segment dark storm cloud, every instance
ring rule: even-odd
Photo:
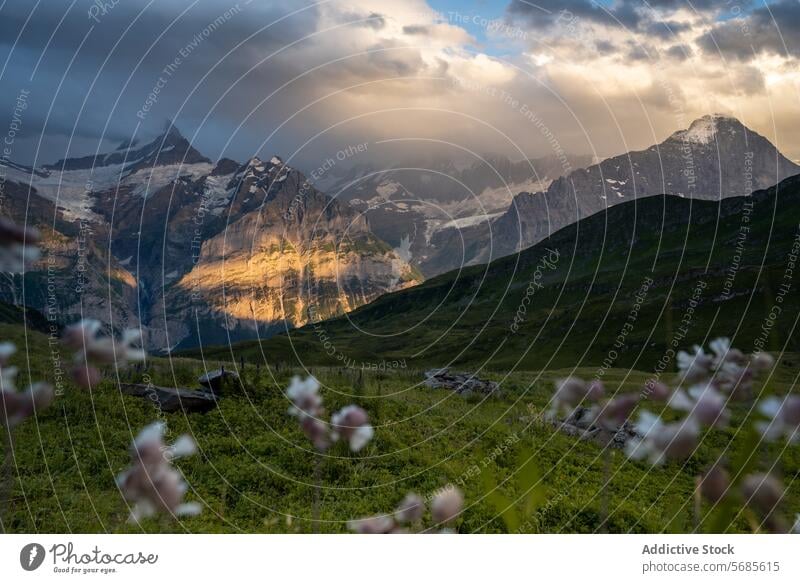
[[[668,57],[674,59],[681,61],[685,61],[686,60],[693,55],[693,49],[689,45],[683,44],[675,45],[668,48],[665,52]]]
[[[135,3],[121,2],[92,19],[87,12],[94,2],[78,1],[72,9],[67,1],[44,1],[32,12],[35,4],[22,0],[11,0],[0,5],[0,63],[9,62],[0,75],[5,91],[0,94],[0,116],[6,117],[20,88],[31,91],[30,107],[25,114],[24,136],[18,140],[16,155],[31,158],[39,135],[44,132],[60,150],[70,135],[116,142],[130,135],[139,123],[141,133],[159,128],[165,119],[173,117],[194,86],[218,64],[178,118],[179,125],[193,129],[225,90],[238,83],[242,94],[259,87],[259,94],[295,75],[285,56],[270,60],[269,72],[263,65],[249,74],[247,70],[261,59],[314,31],[317,15],[314,9],[305,10],[265,29],[278,18],[303,7],[298,2],[238,3],[231,0],[216,2],[178,0],[171,2]],[[218,114],[240,115],[231,97],[219,104]],[[159,95],[146,116],[137,116],[154,90],[160,86]],[[66,154],[62,152],[40,151],[38,160],[47,162]],[[221,141],[206,129],[207,144],[217,146]],[[164,71],[172,65],[169,75]]]
[[[726,21],[718,24],[710,31],[697,39],[698,44],[706,54],[723,56],[746,61],[761,53],[768,53],[796,57],[800,56],[800,3],[796,0],[780,0],[775,3],[760,7],[744,18]]]
[[[646,25],[644,32],[649,35],[663,39],[668,39],[674,36],[691,29],[691,24],[674,21],[655,21]]]

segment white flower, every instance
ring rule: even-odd
[[[322,401],[319,391],[320,385],[316,378],[311,375],[304,380],[298,376],[294,376],[291,380],[290,385],[286,393],[292,404],[289,409],[289,414],[294,416],[313,415],[317,415],[321,407]]]
[[[403,523],[414,523],[418,522],[422,519],[425,509],[425,502],[419,495],[412,493],[408,493],[401,502],[395,512],[395,517],[398,522]]]
[[[771,419],[769,422],[759,421],[756,426],[767,441],[774,441],[783,435],[791,443],[795,444],[800,442],[800,396],[794,395],[789,395],[782,399],[775,397],[770,397],[759,402],[758,409],[762,414]]]
[[[131,449],[131,465],[117,477],[117,484],[125,498],[134,503],[129,520],[136,523],[161,511],[176,516],[196,515],[200,513],[202,507],[196,503],[184,503],[183,498],[189,488],[180,474],[172,465],[172,460],[196,453],[196,445],[190,436],[180,436],[171,447],[164,444],[163,439],[166,427],[163,422],[155,422],[142,430],[134,440]]]
[[[459,489],[452,486],[448,486],[434,497],[431,504],[431,511],[433,519],[436,523],[447,523],[455,519],[461,512],[463,508],[464,499],[463,495]]]
[[[694,345],[693,352],[679,351],[677,357],[677,364],[682,377],[689,382],[700,382],[708,378],[711,374],[713,362],[712,358],[704,352],[700,346]]]
[[[359,534],[388,534],[396,527],[395,522],[391,516],[376,516],[367,518],[355,520],[348,522],[348,528],[353,531]]]
[[[19,392],[16,387],[16,379],[18,372],[18,367],[2,366],[0,370],[0,425],[9,428],[15,427],[30,417],[43,410],[51,404],[54,398],[53,387],[46,382],[36,382],[30,385],[25,391]]]
[[[727,397],[717,391],[713,384],[708,383],[691,386],[686,392],[680,389],[674,392],[668,403],[671,408],[689,413],[691,417],[701,424],[710,427],[726,427],[730,419],[730,414],[726,408]]]
[[[699,424],[691,417],[681,422],[665,424],[660,417],[648,411],[642,411],[636,426],[638,435],[628,440],[625,445],[625,449],[629,458],[636,460],[646,459],[653,465],[661,464],[667,459],[685,459],[694,451],[700,432]]]
[[[792,529],[792,533],[795,534],[800,534],[800,513],[796,514],[796,519]]]
[[[75,362],[80,363],[93,362],[103,364],[125,364],[131,361],[143,361],[146,356],[145,351],[132,345],[140,341],[141,335],[140,330],[128,329],[123,331],[121,341],[116,341],[112,336],[102,337],[98,336],[102,325],[97,320],[87,319],[81,321],[66,328],[62,340],[66,346],[76,351]]]
[[[368,417],[366,412],[362,408],[355,405],[350,405],[343,408],[331,417],[332,433],[332,438],[335,442],[341,437],[349,442],[350,449],[355,452],[360,451],[372,438],[374,434],[374,429],[368,422]]]
[[[567,377],[556,381],[556,389],[551,401],[552,405],[547,415],[552,419],[556,419],[560,413],[568,415],[577,407],[586,402],[596,402],[603,397],[605,392],[603,385],[600,381],[595,381],[587,382],[577,377]]]

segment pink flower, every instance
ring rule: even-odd
[[[389,534],[394,530],[396,525],[391,516],[377,516],[351,521],[347,524],[349,529],[359,534]]]
[[[459,489],[452,486],[448,486],[434,497],[431,504],[431,511],[433,519],[436,523],[445,524],[455,519],[462,512],[464,500],[463,495]]]
[[[767,474],[753,474],[745,477],[742,482],[741,487],[744,498],[747,505],[757,510],[763,515],[770,515],[777,507],[780,503],[783,497],[783,486],[779,480],[771,475]]]
[[[730,419],[730,414],[726,408],[727,398],[716,390],[712,384],[690,386],[687,392],[678,389],[672,396],[668,404],[672,409],[688,412],[691,417],[701,424],[710,427],[726,427]]]
[[[760,402],[757,409],[772,420],[768,422],[759,421],[756,426],[767,441],[774,441],[782,436],[786,438],[788,442],[794,444],[800,442],[800,395],[787,395],[783,400],[776,397],[770,397]]]
[[[126,364],[130,361],[140,361],[145,359],[146,354],[142,349],[132,346],[141,340],[141,334],[138,330],[130,329],[124,330],[120,342],[111,337],[99,337],[101,325],[97,320],[86,319],[66,328],[62,340],[66,347],[76,351],[75,363],[92,362],[100,364]]]
[[[18,373],[18,368],[14,366],[6,366],[7,360],[16,352],[16,347],[11,343],[1,343],[0,348],[0,425],[10,428],[15,427],[30,417],[50,406],[54,398],[53,386],[44,382],[37,382],[30,385],[25,391],[19,392],[16,387],[16,381]]]
[[[730,487],[730,478],[728,473],[724,468],[716,463],[703,477],[700,487],[701,494],[712,503],[717,503],[722,500],[727,493]]]
[[[300,426],[302,431],[318,450],[324,450],[328,448],[331,442],[328,431],[327,425],[321,420],[306,414],[301,414],[303,415],[300,421]]]
[[[332,431],[332,437],[335,442],[341,437],[348,442],[351,450],[355,452],[360,451],[373,437],[374,431],[371,425],[369,425],[367,413],[361,408],[355,405],[350,405],[345,407],[331,417]]]
[[[556,381],[556,389],[552,399],[552,405],[548,415],[552,418],[556,418],[559,413],[569,413],[576,407],[587,401],[591,402],[595,402],[602,398],[605,392],[602,382],[594,380],[588,383],[580,378],[574,377],[568,377]]]
[[[679,351],[677,357],[677,364],[681,374],[681,378],[691,383],[702,382],[710,377],[713,367],[713,358],[705,353],[700,346],[694,345],[693,352]]]
[[[606,428],[614,430],[619,428],[628,418],[638,402],[638,396],[633,394],[622,395],[609,401],[598,410],[597,417],[598,422]]]
[[[39,259],[40,255],[39,249],[35,245],[40,239],[37,229],[21,227],[4,217],[0,217],[0,272],[13,273],[21,273],[27,265]]]
[[[52,402],[54,398],[53,388],[50,384],[43,382],[32,383],[24,392],[19,392],[12,386],[10,387],[4,378],[2,391],[0,391],[0,425],[11,428],[15,427],[30,417],[47,408]]]
[[[667,385],[654,379],[651,379],[646,382],[644,392],[649,399],[660,402],[666,401],[670,395],[670,390]]]
[[[395,518],[400,523],[417,523],[422,519],[425,509],[425,504],[423,499],[419,495],[409,492],[401,502],[395,512]]]
[[[98,369],[92,365],[76,363],[70,370],[70,373],[73,380],[79,387],[89,389],[93,386],[97,385],[102,379],[102,375]]]
[[[751,367],[758,372],[765,372],[771,370],[775,364],[775,359],[769,353],[763,352],[758,352],[751,356]]]
[[[161,422],[156,422],[144,428],[134,440],[131,450],[131,466],[117,477],[117,484],[126,500],[135,503],[130,516],[130,521],[137,522],[161,512],[169,513],[174,516],[192,516],[201,513],[201,506],[196,503],[182,503],[183,498],[189,488],[180,474],[172,465],[173,460],[196,453],[196,443],[188,436],[182,436],[171,446],[165,446],[163,439],[166,425]]]
[[[692,418],[679,422],[666,424],[657,416],[648,411],[642,411],[636,426],[639,435],[626,441],[625,447],[628,457],[635,460],[646,459],[653,465],[663,464],[666,459],[685,459],[694,451],[700,432],[699,424]]]
[[[292,403],[289,409],[289,414],[295,416],[309,415],[313,416],[317,416],[321,413],[322,399],[319,393],[320,384],[315,377],[310,376],[303,380],[298,376],[294,376],[291,380],[289,388],[287,390],[287,396]]]

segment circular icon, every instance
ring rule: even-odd
[[[20,563],[23,569],[27,571],[33,571],[40,567],[45,558],[45,550],[43,546],[37,543],[30,543],[23,547],[20,553]]]

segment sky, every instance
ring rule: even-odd
[[[604,157],[647,147],[708,113],[730,114],[773,141],[790,159],[800,160],[800,3],[796,0],[747,1],[743,0],[536,0],[323,0],[0,0],[0,132],[7,140],[0,155],[22,163],[41,165],[68,157],[107,151],[128,138],[152,139],[169,119],[208,157],[245,159],[276,154],[305,168],[315,168],[328,159],[386,163],[435,155],[463,159],[496,153],[516,158],[544,156],[562,151]],[[358,144],[369,144],[355,157],[340,154]]]

